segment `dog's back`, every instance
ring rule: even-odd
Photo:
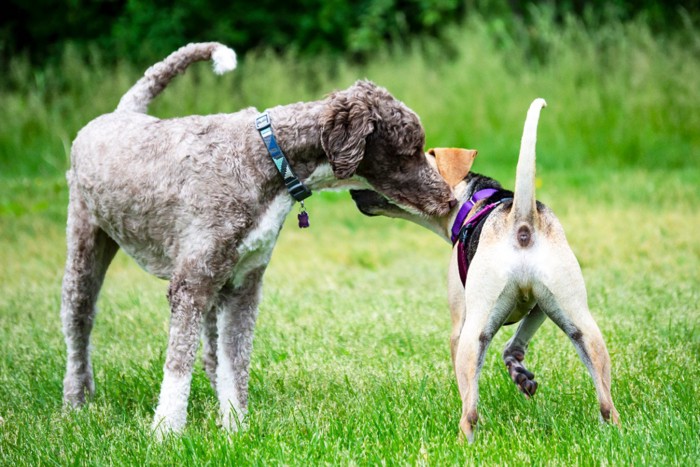
[[[175,244],[164,240],[180,236],[173,230],[188,226],[190,213],[183,211],[180,199],[211,199],[207,195],[212,186],[219,186],[210,179],[219,172],[205,169],[231,150],[225,144],[230,134],[235,134],[253,118],[254,110],[244,111],[234,115],[223,114],[202,116],[194,115],[165,121],[146,114],[149,103],[178,75],[194,62],[212,59],[216,73],[232,70],[237,63],[234,51],[218,43],[190,43],[149,68],[141,79],[125,93],[115,111],[95,118],[78,132],[71,149],[71,167],[67,175],[73,196],[82,200],[98,225],[124,248],[145,269],[159,277],[167,278],[171,273]],[[230,182],[244,185],[244,181],[231,178]],[[196,137],[204,134],[211,137],[204,139]],[[131,237],[139,237],[139,242],[131,241]]]

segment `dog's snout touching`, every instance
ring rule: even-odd
[[[451,211],[458,203],[456,199],[451,199],[448,204]]]

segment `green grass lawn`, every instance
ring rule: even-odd
[[[158,445],[148,434],[160,384],[169,316],[165,295],[166,283],[150,277],[120,252],[108,274],[93,335],[93,357],[97,395],[82,411],[66,412],[60,404],[65,353],[59,319],[60,285],[64,256],[65,185],[61,178],[8,180],[0,192],[0,417],[0,465],[37,464],[381,464],[563,464],[692,465],[700,458],[699,322],[700,272],[700,175],[697,170],[541,171],[538,198],[554,208],[581,263],[588,288],[590,306],[605,337],[612,358],[613,396],[622,419],[621,430],[600,423],[593,385],[569,341],[550,321],[536,335],[527,359],[541,386],[533,401],[520,396],[508,376],[499,354],[514,328],[502,329],[489,350],[481,381],[480,422],[474,446],[457,443],[460,404],[447,346],[450,322],[445,293],[449,246],[432,234],[404,221],[365,218],[356,211],[346,193],[314,195],[309,204],[312,227],[301,232],[291,220],[284,229],[268,270],[256,334],[250,385],[249,430],[229,437],[216,428],[217,401],[199,362],[194,373],[187,430],[181,437]]]

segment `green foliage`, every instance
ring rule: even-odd
[[[481,162],[493,170],[509,167],[518,150],[518,143],[527,105],[537,96],[547,99],[550,118],[543,121],[541,170],[558,167],[578,168],[593,164],[599,167],[697,167],[700,160],[700,91],[696,84],[700,71],[700,34],[692,23],[668,37],[655,36],[644,22],[609,22],[592,29],[571,15],[560,25],[553,20],[551,10],[535,9],[530,13],[538,19],[529,30],[508,30],[506,24],[475,17],[462,26],[444,30],[444,41],[420,40],[406,47],[380,48],[362,65],[322,53],[312,60],[295,53],[256,52],[245,55],[236,71],[219,78],[204,64],[194,65],[185,75],[176,79],[151,106],[152,113],[164,118],[196,113],[232,112],[247,106],[265,107],[303,100],[319,99],[332,90],[346,87],[359,78],[367,77],[386,87],[420,115],[427,132],[427,146],[458,146],[479,148]],[[123,94],[144,72],[125,61],[110,65],[95,51],[85,60],[79,51],[67,47],[57,64],[36,70],[24,59],[12,59],[0,84],[0,178],[57,174],[67,170],[70,145],[78,130],[96,116],[113,110]]]
[[[223,2],[216,0],[181,0],[176,2],[132,0],[70,1],[42,0],[26,1],[8,0],[0,18],[0,56],[8,57],[18,53],[27,54],[37,63],[53,62],[67,44],[74,44],[84,54],[96,43],[111,62],[120,58],[143,64],[149,63],[182,44],[194,41],[218,40],[233,46],[241,53],[256,48],[269,48],[279,51],[295,50],[306,56],[314,56],[320,52],[352,55],[356,60],[365,58],[388,41],[404,45],[419,37],[441,38],[445,28],[482,15],[490,21],[504,22],[511,27],[532,25],[538,19],[530,14],[533,5],[544,5],[554,12],[553,18],[559,22],[572,15],[592,25],[602,20],[623,21],[643,18],[658,31],[673,31],[681,25],[684,15],[698,20],[698,0],[630,0],[556,1],[460,0],[291,0],[284,2],[269,0],[251,2]]]
[[[92,2],[77,0],[66,2],[39,0],[30,4],[11,0],[6,14],[0,22],[0,42],[9,53],[28,52],[34,59],[44,61],[69,42],[84,50],[95,43],[108,52],[106,58],[112,60],[118,57],[147,63],[183,44],[194,41],[218,40],[234,46],[239,52],[261,47],[281,50],[296,49],[310,57],[319,52],[339,52],[362,55],[373,51],[388,39],[404,42],[413,35],[436,35],[441,27],[458,22],[464,15],[464,3],[459,0],[309,0],[238,2],[223,2],[208,0],[183,0],[176,2],[161,1],[119,0]]]

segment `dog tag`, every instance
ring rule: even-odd
[[[310,226],[309,222],[309,218],[308,214],[305,209],[303,201],[301,203],[301,211],[298,215],[298,224],[299,228],[307,228]]]

